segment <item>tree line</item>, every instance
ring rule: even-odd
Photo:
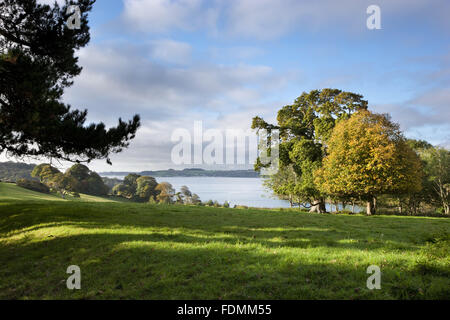
[[[58,169],[52,166],[51,164],[43,163],[43,164],[36,165],[31,173],[31,176],[39,179],[40,183],[46,185],[51,190],[60,193],[61,195],[70,194],[75,196],[79,196],[79,193],[98,196],[106,196],[110,190],[105,184],[100,176],[96,172],[92,171],[86,166],[82,164],[75,164],[63,173]]]
[[[203,203],[198,195],[191,192],[187,186],[183,186],[177,192],[170,183],[166,182],[158,183],[154,177],[135,174],[129,174],[122,180],[115,178],[100,177],[98,173],[91,170],[86,166],[82,164],[76,164],[72,166],[63,173],[57,168],[47,163],[37,165],[8,162],[0,165],[0,170],[3,167],[9,168],[13,171],[18,170],[12,175],[19,178],[4,181],[14,182],[21,187],[43,193],[57,193],[63,196],[70,195],[70,196],[79,197],[80,193],[97,196],[107,196],[120,197],[135,202],[163,203],[164,204],[184,204],[230,208],[230,203],[226,201],[222,204],[212,200]]]
[[[324,89],[305,92],[290,105],[285,106],[278,111],[276,124],[270,124],[257,116],[253,118],[252,128],[257,130],[266,129],[269,133],[268,146],[270,151],[274,129],[279,130],[279,169],[277,173],[265,178],[265,184],[278,198],[290,200],[291,206],[297,205],[309,208],[311,212],[326,212],[325,203],[358,204],[365,203],[367,215],[375,214],[377,209],[381,204],[390,207],[395,207],[396,213],[417,214],[425,210],[440,211],[449,215],[450,165],[450,152],[443,148],[435,147],[425,141],[407,140],[401,132],[398,124],[392,122],[388,114],[376,114],[368,110],[368,102],[360,95],[335,89]],[[261,170],[264,166],[258,157],[255,164],[255,170]]]
[[[110,196],[121,197],[134,202],[143,202],[173,204],[201,204],[201,200],[197,194],[191,192],[187,186],[182,186],[178,193],[169,182],[164,182],[158,183],[154,177],[135,174],[130,174],[125,177],[123,181],[118,179],[103,178],[83,164],[76,164],[72,166],[63,173],[60,170],[48,163],[44,163],[35,166],[31,172],[30,176],[40,181],[35,181],[28,179],[19,179],[16,183],[20,186],[40,192],[56,192],[62,195],[68,195],[79,197],[80,193],[97,196]]]
[[[199,204],[201,201],[198,195],[191,192],[187,186],[182,186],[179,192],[177,192],[170,183],[166,182],[157,183],[156,178],[149,176],[142,176],[138,174],[128,174],[124,179],[122,183],[116,184],[112,189],[112,195],[126,198],[127,199],[139,202],[161,203],[168,204]]]

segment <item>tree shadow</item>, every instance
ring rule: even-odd
[[[142,234],[110,233],[97,233],[51,238],[38,242],[30,242],[0,247],[0,257],[9,264],[0,264],[0,275],[3,280],[1,298],[40,298],[45,297],[63,299],[230,299],[392,299],[447,298],[448,289],[431,287],[438,282],[449,283],[450,271],[429,264],[428,270],[413,268],[407,269],[383,263],[383,256],[365,260],[355,264],[354,260],[327,261],[319,259],[313,261],[302,256],[281,252],[275,247],[258,247],[258,244],[245,246],[229,243],[219,237],[208,241],[204,237],[180,234],[170,235],[160,233]],[[82,273],[82,291],[70,291],[65,288],[66,268],[73,264],[80,266]],[[366,269],[371,263],[382,267],[382,290],[369,290],[366,286]]]
[[[171,229],[180,234],[176,236],[180,242],[192,242],[196,237],[195,242],[212,241],[234,244],[238,242],[256,244],[270,248],[282,247],[299,248],[312,248],[323,247],[362,250],[371,250],[382,249],[411,251],[417,250],[430,238],[430,234],[440,231],[444,228],[450,228],[450,224],[443,220],[413,219],[407,221],[402,217],[331,216],[300,213],[271,213],[251,212],[245,216],[240,212],[233,209],[224,209],[219,212],[215,209],[201,208],[201,211],[190,208],[191,212],[183,213],[184,207],[177,207],[167,213],[158,212],[159,207],[133,204],[115,206],[110,215],[96,212],[105,204],[78,204],[72,208],[66,203],[52,203],[20,204],[16,203],[0,207],[0,233],[10,236],[16,236],[41,229],[62,226],[95,229],[137,228],[153,237],[158,233],[154,230],[162,227]]]

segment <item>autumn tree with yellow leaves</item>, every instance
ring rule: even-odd
[[[418,156],[408,145],[399,128],[398,124],[391,122],[388,115],[371,113],[365,109],[354,114],[349,119],[338,121],[328,141],[327,155],[323,161],[323,166],[315,172],[315,181],[321,191],[333,197],[350,198],[358,198],[367,202],[367,215],[375,214],[377,196],[383,194],[401,194],[421,191],[422,167],[421,162]]]

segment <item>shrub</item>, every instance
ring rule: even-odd
[[[341,210],[335,213],[340,214],[349,214],[349,215],[353,214],[351,210]]]
[[[20,179],[15,183],[20,187],[39,192],[44,193],[50,193],[50,189],[45,185],[39,182],[34,180],[24,179]]]
[[[230,206],[229,202],[227,201],[225,201],[223,205],[224,208],[229,208]]]

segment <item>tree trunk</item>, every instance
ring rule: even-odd
[[[376,213],[376,201],[375,197],[371,197],[369,201],[367,201],[367,215],[372,215]]]
[[[313,212],[322,213],[326,213],[326,209],[324,200],[322,199],[318,199],[320,200],[314,200],[311,204],[310,212],[312,213]]]
[[[352,214],[354,214],[354,203],[352,200]]]

